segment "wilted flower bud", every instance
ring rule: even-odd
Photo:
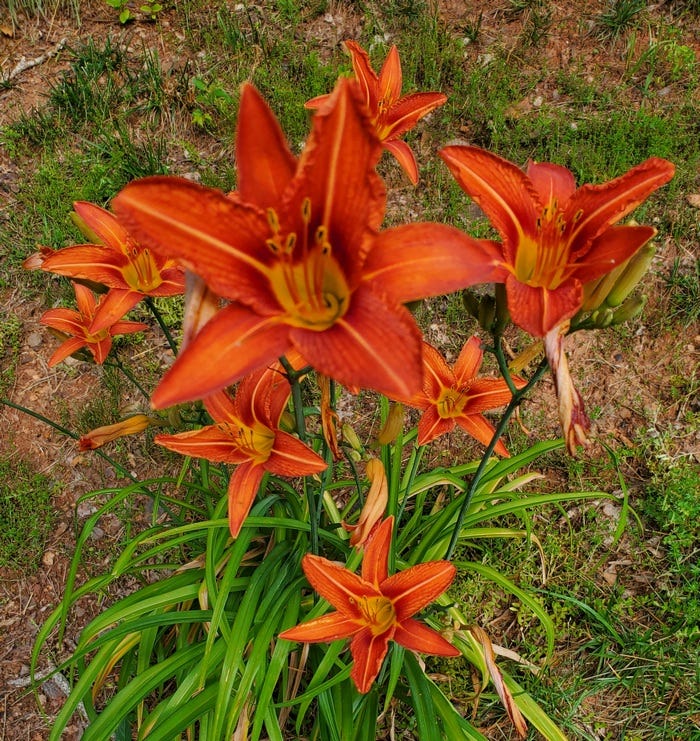
[[[101,447],[105,444],[126,435],[135,434],[144,430],[153,423],[153,420],[144,414],[136,414],[126,419],[114,424],[97,428],[79,438],[79,449],[82,451],[93,450]]]
[[[404,408],[402,404],[397,402],[391,407],[384,425],[377,438],[380,445],[387,445],[392,443],[396,440],[403,429],[404,419]]]
[[[352,526],[342,523],[344,528],[352,533],[350,540],[350,544],[357,547],[363,546],[375,526],[382,520],[388,501],[388,484],[384,466],[378,458],[371,458],[367,463],[366,470],[367,477],[370,483],[370,489],[360,515],[357,525]]]

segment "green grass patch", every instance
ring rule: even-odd
[[[52,529],[54,513],[51,501],[57,485],[49,478],[34,471],[29,463],[19,460],[0,460],[0,522],[4,523],[0,531],[0,566],[31,571],[38,568],[49,535]]]

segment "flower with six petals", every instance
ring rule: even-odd
[[[412,151],[400,137],[415,126],[418,120],[446,102],[447,98],[444,94],[436,92],[417,93],[401,96],[402,82],[402,73],[399,55],[396,46],[392,46],[379,74],[372,69],[367,52],[356,42],[348,40],[345,45],[351,55],[354,74],[361,88],[365,104],[370,114],[376,133],[384,148],[393,154],[414,185],[418,182],[418,170],[416,161]],[[329,96],[323,95],[306,102],[306,107],[314,109],[319,107]]]
[[[511,400],[512,394],[506,382],[499,378],[485,378],[477,376],[483,357],[480,338],[473,336],[465,344],[452,370],[447,364],[441,354],[428,343],[424,343],[423,355],[424,369],[423,390],[405,402],[424,411],[418,426],[418,443],[423,446],[441,435],[451,431],[457,425],[485,446],[489,445],[496,430],[484,416],[482,412],[503,406]],[[500,439],[493,450],[501,456],[509,457],[508,451]],[[526,384],[523,379],[512,377],[515,388],[521,388]]]
[[[109,312],[109,307],[105,305],[105,296],[97,303],[90,288],[75,282],[74,287],[78,311],[65,308],[48,309],[42,316],[40,322],[68,337],[49,359],[50,368],[84,347],[91,353],[96,363],[103,364],[111,348],[113,335],[134,333],[147,329],[147,325],[130,321],[104,321],[104,315]],[[102,327],[96,331],[95,324]]]
[[[172,259],[162,258],[138,243],[113,214],[103,208],[87,202],[75,202],[74,220],[84,234],[99,243],[78,245],[48,252],[45,247],[40,254],[40,266],[43,270],[79,280],[85,280],[104,285],[110,289],[103,303],[99,318],[93,327],[93,331],[100,331],[124,315],[146,296],[172,296],[184,293],[184,272]],[[36,267],[36,262],[27,262],[27,267]]]
[[[203,403],[215,423],[196,430],[175,434],[159,434],[154,441],[180,454],[236,465],[228,486],[228,512],[230,532],[234,538],[238,535],[259,488],[265,471],[285,477],[306,476],[326,469],[325,461],[295,437],[279,429],[280,420],[290,395],[290,386],[279,364],[259,370],[241,381],[233,398],[223,389],[205,398]]]
[[[577,445],[587,443],[586,434],[590,426],[581,398],[572,381],[563,349],[563,339],[569,327],[569,321],[583,306],[585,285],[610,272],[633,255],[654,236],[656,230],[649,226],[615,225],[655,191],[674,177],[674,164],[659,158],[650,158],[618,178],[599,185],[576,186],[573,174],[566,168],[554,164],[530,162],[525,172],[509,161],[477,147],[455,145],[442,148],[440,154],[459,184],[483,210],[502,238],[499,257],[493,260],[493,242],[481,258],[491,263],[489,282],[505,283],[509,311],[514,322],[531,335],[544,338],[547,357],[554,376],[559,404],[559,415],[569,451],[573,454]]]
[[[445,656],[457,656],[461,653],[436,631],[412,617],[446,590],[456,574],[455,566],[447,561],[436,561],[419,564],[390,576],[387,572],[394,520],[390,516],[379,525],[366,546],[360,576],[320,556],[306,554],[302,561],[302,567],[307,578],[316,591],[335,607],[335,611],[287,630],[279,635],[283,639],[310,643],[325,642],[352,637],[350,648],[354,663],[350,676],[360,693],[367,693],[379,672],[391,639],[410,650]]]
[[[203,278],[213,292],[231,301],[198,332],[156,389],[152,399],[156,408],[206,396],[295,348],[313,368],[349,387],[368,387],[384,393],[411,395],[421,385],[421,333],[403,302],[449,292],[480,281],[482,270],[473,257],[482,251],[473,240],[452,227],[436,224],[408,224],[376,233],[384,213],[385,191],[373,167],[381,150],[352,80],[341,79],[332,95],[315,114],[312,133],[298,162],[290,152],[275,117],[252,85],[243,86],[236,143],[239,188],[230,196],[175,177],[147,178],[128,185],[112,202],[117,215],[138,239],[162,255],[175,255],[185,267]]]

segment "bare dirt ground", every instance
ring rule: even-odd
[[[63,684],[56,680],[43,684],[38,696],[40,712],[34,697],[26,694],[30,652],[38,629],[61,596],[77,530],[91,511],[89,503],[75,508],[80,495],[117,481],[112,471],[94,457],[77,451],[74,442],[15,410],[3,407],[0,411],[0,454],[32,461],[36,469],[62,483],[54,502],[57,517],[39,569],[34,573],[0,572],[0,738],[4,741],[42,741],[65,697]],[[588,408],[597,410],[597,436],[626,446],[645,428],[667,429],[679,423],[692,400],[671,395],[672,379],[696,373],[700,351],[700,327],[690,327],[682,336],[666,334],[640,320],[622,347],[604,333],[575,336],[568,340],[570,361]],[[0,126],[41,105],[48,88],[69,66],[69,55],[62,50],[90,37],[118,36],[123,31],[110,8],[96,1],[81,3],[81,26],[64,12],[45,17],[22,17],[13,25],[4,6],[0,7],[0,79],[12,75],[14,85],[0,88]],[[17,315],[23,323],[20,360],[10,400],[55,419],[58,399],[67,408],[81,408],[100,389],[100,369],[73,373],[70,366],[51,369],[46,365],[54,344],[38,322],[44,307],[12,290],[0,292],[0,313]],[[565,67],[574,60],[596,74],[618,79],[624,62],[622,50],[604,58],[596,52],[587,31],[588,18],[606,6],[603,2],[553,3],[549,41],[540,48],[550,69]],[[473,52],[472,63],[494,43],[520,36],[526,17],[505,13],[506,2],[477,3],[443,0],[439,7],[442,17],[458,33],[481,14],[480,39]],[[647,317],[663,316],[666,299],[662,278],[676,259],[695,260],[693,253],[682,254],[670,243],[661,245],[652,273]],[[157,25],[138,21],[130,30],[172,58],[182,52],[181,38],[166,11]],[[63,643],[41,659],[44,668],[64,657],[82,626],[99,607],[89,603],[74,611]],[[545,418],[544,437],[559,435],[551,383],[546,382],[525,413]],[[94,550],[94,566],[108,562],[122,526],[117,518],[106,518]],[[3,208],[11,208],[18,167],[0,147],[0,219]],[[356,17],[341,27],[327,23],[329,44],[343,41],[346,26],[356,35],[362,30]],[[514,108],[514,115],[532,108],[542,96],[552,95],[552,86],[546,82]],[[695,26],[684,28],[682,41],[700,55],[700,23],[696,17]],[[683,440],[683,452],[700,460],[700,439]],[[80,739],[82,722],[77,717],[64,739]],[[651,9],[667,13],[663,1]],[[611,552],[610,563],[619,556]]]

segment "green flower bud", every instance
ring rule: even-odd
[[[656,250],[655,246],[652,242],[648,242],[633,255],[627,263],[624,270],[617,280],[605,299],[605,304],[610,307],[616,307],[622,304],[635,288],[648,269]]]
[[[647,295],[642,295],[640,296],[634,296],[625,301],[614,313],[611,325],[617,325],[630,320],[638,316],[642,312],[647,300]]]

